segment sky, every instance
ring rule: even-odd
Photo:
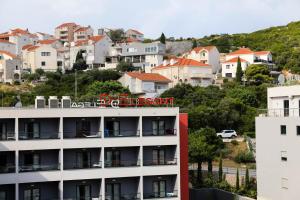
[[[136,29],[144,33],[146,38],[158,38],[163,31],[167,37],[183,38],[192,37],[198,38],[206,35],[226,33],[240,33],[251,32],[273,26],[284,25],[292,21],[296,21],[300,20],[300,0],[0,0],[0,32],[4,32],[12,28],[27,28],[32,32],[45,32],[53,34],[55,27],[64,22],[74,22],[83,26],[91,25],[96,30],[103,27],[108,28],[122,28],[126,29],[131,28]]]

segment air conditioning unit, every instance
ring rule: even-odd
[[[45,100],[44,96],[36,96],[35,103],[35,108],[45,108]]]
[[[70,96],[63,96],[61,102],[61,107],[64,108],[71,108],[71,100]]]
[[[59,102],[57,96],[50,96],[48,100],[48,104],[49,108],[58,108],[59,106]]]

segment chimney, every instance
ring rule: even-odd
[[[70,96],[63,96],[61,102],[61,107],[64,108],[71,108],[71,100]]]
[[[50,96],[48,100],[48,104],[49,108],[58,108],[59,106],[59,102],[57,98],[57,96]]]
[[[35,103],[35,108],[45,108],[45,100],[44,96],[36,96]]]

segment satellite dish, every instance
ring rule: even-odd
[[[278,81],[279,85],[283,85],[285,82],[285,78],[283,74],[280,74],[278,77]]]

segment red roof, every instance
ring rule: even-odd
[[[141,79],[139,80],[146,81],[161,82],[165,82],[167,83],[172,81],[167,78],[159,74],[155,73],[147,73],[131,72],[127,72],[126,74],[134,78]]]
[[[230,59],[224,62],[225,63],[237,63],[238,61],[238,57],[236,57],[231,59]],[[243,62],[247,62],[247,61],[241,58],[240,57],[240,62],[243,63]]]
[[[133,29],[130,29],[127,31],[131,31],[135,33],[140,35],[144,35],[144,34],[138,31]]]
[[[238,50],[230,53],[227,55],[238,55],[249,54],[253,54],[254,53],[251,49],[247,48],[241,48]]]
[[[16,55],[6,51],[0,50],[0,54],[5,54],[13,58],[17,58],[17,56]]]
[[[56,28],[60,28],[73,26],[77,26],[77,24],[72,22],[68,23],[64,23],[56,27]]]
[[[33,51],[40,47],[41,46],[32,46],[26,49],[29,51]]]
[[[266,55],[272,52],[268,51],[259,51],[254,53],[257,55]]]
[[[103,35],[98,35],[94,36],[91,36],[89,39],[95,42],[97,42],[101,40],[106,36]]]
[[[163,64],[153,68],[153,69],[157,70],[155,69],[161,69],[171,67],[184,67],[191,66],[196,67],[194,66],[199,67],[208,67],[212,66],[210,65],[196,61],[197,60],[182,58],[175,58],[172,60],[176,61],[171,66],[170,61],[169,59],[169,63],[167,65],[163,65]]]
[[[0,43],[5,43],[12,44],[16,44],[11,42],[10,42],[7,40],[0,39]]]
[[[57,41],[56,39],[49,39],[47,40],[39,40],[38,43],[43,44],[47,44],[45,45],[51,44]]]
[[[22,48],[22,50],[24,50],[29,49],[27,48],[34,46],[30,44],[26,45],[25,44]]]
[[[87,30],[91,27],[81,27],[77,29],[76,28],[75,32],[82,32]]]
[[[197,47],[191,50],[191,51],[195,51],[197,53],[203,50],[211,51],[213,48],[217,48],[214,46],[200,46],[198,47]]]

